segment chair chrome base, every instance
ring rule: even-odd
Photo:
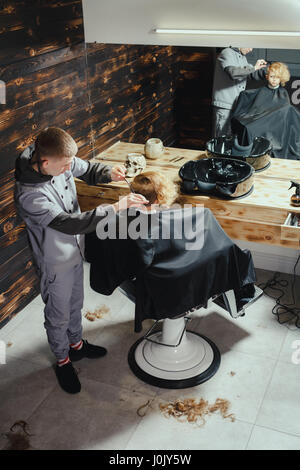
[[[181,389],[195,386],[209,380],[218,370],[220,363],[220,353],[216,345],[209,339],[195,332],[185,330],[184,322],[184,318],[179,318],[175,319],[165,319],[163,323],[163,330],[141,338],[135,343],[131,347],[128,354],[128,363],[133,373],[141,380],[151,385],[163,388],[174,389]],[[180,337],[180,345],[176,340]],[[173,344],[167,344],[171,341]],[[184,333],[182,333],[184,327]]]

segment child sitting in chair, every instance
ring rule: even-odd
[[[232,131],[236,136],[232,151],[232,155],[241,156],[245,157],[251,155],[252,144],[255,137],[264,137],[270,141],[273,148],[272,152],[274,157],[292,159],[300,159],[300,143],[298,136],[300,133],[300,112],[290,103],[290,99],[287,91],[284,87],[290,78],[290,73],[287,66],[283,63],[279,62],[274,62],[268,68],[266,74],[266,82],[263,87],[256,89],[243,91],[240,95],[232,115]]]

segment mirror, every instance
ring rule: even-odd
[[[279,49],[251,49],[240,55],[237,48],[232,48],[239,53],[229,51],[227,54],[224,48],[215,48],[216,58],[214,76],[214,85],[212,94],[213,116],[214,123],[212,133],[214,137],[231,134],[237,136],[235,145],[239,149],[249,149],[255,138],[262,137],[270,140],[273,145],[273,157],[300,160],[300,51],[295,49],[291,50]],[[235,88],[231,87],[232,80],[231,71],[229,65],[233,67],[243,67],[248,63],[254,66],[260,58],[268,64],[263,70],[267,70],[268,66],[276,62],[284,65],[275,65],[271,68],[268,78],[262,73],[255,72],[255,79],[249,79],[245,82],[239,82]],[[230,114],[223,103],[229,102],[233,95],[238,96]],[[224,60],[218,62],[219,53]],[[227,67],[226,74],[223,67]]]

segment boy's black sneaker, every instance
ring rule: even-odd
[[[75,394],[80,392],[81,388],[81,384],[78,378],[77,373],[74,368],[71,362],[69,362],[65,365],[61,366],[56,365],[55,372],[59,383],[62,389],[68,393]]]
[[[69,356],[70,360],[74,362],[79,360],[85,357],[90,358],[98,358],[102,357],[107,353],[106,349],[100,346],[89,344],[87,340],[83,340],[83,344],[81,348],[82,349],[77,350],[72,348],[70,348],[69,352]]]

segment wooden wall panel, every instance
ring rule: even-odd
[[[88,77],[90,92],[91,114],[91,125],[94,142],[95,153],[98,153],[119,139],[134,141],[139,138],[141,143],[154,136],[161,138],[167,146],[176,142],[176,130],[174,120],[171,116],[173,112],[174,91],[173,82],[173,63],[175,59],[175,48],[168,46],[143,46],[88,44],[87,49]],[[160,114],[160,120],[164,125],[155,127],[153,122],[159,119]]]
[[[0,61],[2,65],[6,65],[61,48],[64,45],[70,45],[83,42],[82,4],[81,0],[65,1],[37,0],[11,0],[7,1],[3,0],[0,6]]]
[[[212,120],[211,99],[215,54],[214,48],[203,48],[179,47],[176,52],[180,58],[176,65],[176,74],[177,78],[176,93],[176,102],[175,107],[178,132],[177,146],[182,148],[199,149],[205,149],[205,144],[211,137]]]

